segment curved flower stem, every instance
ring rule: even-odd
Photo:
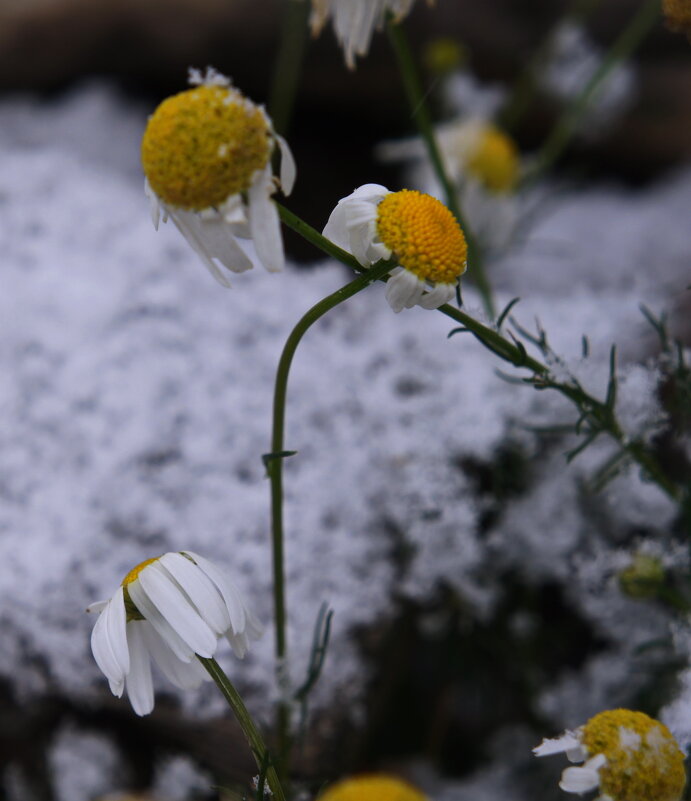
[[[463,229],[468,246],[468,258],[470,273],[480,292],[486,312],[491,317],[495,316],[491,287],[486,275],[482,253],[477,241],[463,214],[458,201],[458,194],[446,171],[441,153],[438,146],[426,100],[405,33],[402,25],[395,22],[393,15],[389,14],[387,21],[387,30],[390,42],[395,53],[412,115],[427,149],[430,160],[438,180],[442,187],[448,208],[454,215]]]
[[[270,762],[270,755],[261,735],[243,702],[241,697],[225,673],[213,658],[209,659],[197,656],[198,659],[214,681],[226,699],[241,727],[256,761],[260,775],[265,773],[267,783],[275,801],[286,801],[284,792],[275,768]]]
[[[596,89],[615,67],[632,54],[652,28],[659,16],[659,0],[649,0],[641,6],[609,50],[598,68],[580,92],[564,111],[538,153],[534,166],[523,178],[522,187],[533,185],[546,171],[550,169],[561,156],[571,140],[584,113]]]
[[[308,32],[308,16],[310,3],[293,0],[284,0],[283,16],[281,26],[281,40],[275,64],[268,106],[274,128],[280,135],[286,135],[289,127],[297,91],[298,82],[304,57]]]
[[[683,502],[683,493],[677,485],[669,479],[648,449],[639,441],[628,439],[618,424],[611,407],[585,392],[580,386],[570,383],[557,381],[552,378],[548,366],[527,354],[525,347],[517,340],[512,341],[503,336],[497,329],[486,326],[464,312],[446,303],[437,310],[461,324],[485,347],[515,367],[528,369],[533,375],[523,380],[541,389],[554,389],[571,401],[586,418],[593,421],[616,442],[620,448],[626,452],[671,499],[678,503]],[[372,271],[360,265],[354,257],[330,241],[283,206],[277,204],[282,221],[323,252],[357,271],[371,276]],[[385,275],[379,280],[386,280]]]
[[[287,384],[292,360],[298,345],[306,331],[327,312],[384,276],[395,266],[391,262],[382,260],[374,265],[364,273],[322,300],[306,312],[291,332],[284,346],[278,365],[275,382],[273,405],[273,426],[270,453],[263,456],[271,486],[271,501],[274,610],[275,622],[275,651],[277,663],[277,675],[281,697],[278,710],[279,771],[286,776],[290,744],[290,700],[286,660],[287,656],[283,534],[283,500],[282,471],[283,459],[293,453],[284,449],[284,436]],[[278,206],[284,219],[286,210]]]

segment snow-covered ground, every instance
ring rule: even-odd
[[[90,86],[51,104],[16,99],[0,105],[0,615],[0,672],[22,699],[56,691],[80,702],[94,702],[108,690],[90,655],[88,603],[109,596],[132,565],[168,550],[190,548],[228,566],[268,629],[242,664],[223,651],[221,660],[260,716],[268,715],[273,689],[268,491],[260,454],[269,450],[272,383],[282,344],[304,310],[349,279],[343,267],[330,263],[271,276],[259,268],[235,278],[233,290],[219,288],[172,225],[153,231],[138,166],[138,141],[146,115],[103,86]],[[628,559],[620,547],[622,532],[664,530],[676,511],[659,491],[632,472],[616,480],[599,499],[597,522],[588,517],[579,485],[610,452],[598,444],[567,468],[561,447],[545,453],[524,425],[574,419],[565,401],[498,380],[496,359],[466,335],[446,338],[454,323],[439,313],[416,309],[393,315],[377,285],[335,310],[309,332],[297,353],[289,387],[286,446],[299,452],[285,462],[285,504],[291,667],[296,681],[302,676],[320,603],[335,609],[332,643],[315,705],[356,705],[368,673],[350,633],[392,614],[401,595],[425,600],[441,582],[453,587],[483,619],[502,593],[497,577],[509,566],[532,581],[557,581],[578,610],[611,645],[578,672],[555,676],[539,703],[557,730],[624,699],[641,678],[629,674],[631,653],[670,625],[663,611],[622,597],[613,575]],[[611,187],[563,191],[521,247],[492,268],[500,306],[518,294],[522,299],[513,313],[529,328],[538,315],[556,351],[569,360],[599,396],[605,396],[609,345],[619,343],[621,356],[621,414],[634,430],[658,414],[654,379],[644,365],[656,342],[637,307],[642,301],[654,311],[677,308],[689,282],[691,171],[685,170],[639,193]],[[488,463],[507,440],[519,443],[531,462],[532,483],[487,533],[478,531],[485,501],[460,463],[469,457]],[[472,779],[473,799],[499,799],[508,780],[495,772],[492,780]],[[180,700],[205,715],[223,709],[210,687]],[[412,559],[402,568],[393,563],[394,530],[410,545]],[[672,717],[685,743],[691,736],[687,701]],[[88,793],[63,776],[64,798],[88,798]],[[590,337],[592,356],[579,364],[582,334]],[[468,286],[463,297],[470,311],[479,309],[479,299]],[[460,786],[443,799],[466,799]],[[661,547],[664,559],[678,556]]]

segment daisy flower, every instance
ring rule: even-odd
[[[691,0],[663,0],[662,4],[662,8],[667,26],[670,30],[686,34],[687,38],[691,41]]]
[[[238,658],[243,658],[249,648],[249,640],[260,637],[262,627],[246,606],[236,586],[214,563],[190,551],[168,553],[143,562],[130,571],[110,599],[92,604],[86,611],[100,613],[91,635],[91,648],[97,664],[108,680],[112,694],[120,698],[125,688],[134,710],[138,715],[150,714],[154,705],[151,668],[151,656],[168,680],[181,689],[193,689],[210,678],[195,656],[213,658],[220,636],[226,636]]]
[[[520,219],[517,191],[523,168],[520,151],[513,139],[493,121],[506,99],[506,91],[499,86],[482,84],[461,69],[444,76],[442,87],[444,105],[451,117],[435,127],[435,136],[446,175],[454,187],[465,222],[486,255],[499,254],[508,247],[518,227]],[[383,142],[377,147],[377,155],[384,161],[407,162],[406,176],[410,184],[437,197],[442,197],[443,190],[429,160],[426,144],[419,136]]]
[[[460,277],[466,270],[467,246],[463,231],[450,211],[437,199],[413,190],[393,192],[378,184],[365,184],[338,202],[324,229],[323,235],[353,255],[362,266],[369,266],[382,259],[394,258],[398,265],[392,271],[386,285],[386,298],[395,312],[418,305],[427,309],[435,309],[452,299]]]
[[[230,84],[231,80],[208,68],[204,76],[198,71],[190,70],[192,88],[164,100],[149,119],[142,141],[141,156],[146,179],[145,190],[151,202],[153,223],[157,230],[161,215],[164,222],[170,217],[216,279],[224,286],[231,286],[216,260],[229,271],[239,273],[252,268],[252,262],[236,239],[252,239],[260,262],[272,273],[283,269],[284,257],[278,212],[271,197],[277,186],[272,170],[272,152],[277,145],[281,154],[280,186],[285,194],[290,194],[295,176],[295,165],[287,144],[273,129],[271,121],[264,110],[246,98]]]
[[[421,792],[407,782],[392,776],[371,774],[358,776],[340,781],[330,786],[318,797],[317,801],[427,801],[427,797]]]
[[[310,20],[313,35],[318,35],[330,17],[333,22],[334,32],[344,52],[347,65],[352,69],[355,65],[355,56],[365,56],[369,49],[374,30],[381,28],[387,11],[393,13],[396,22],[400,22],[410,11],[415,0],[312,0],[312,10]]]
[[[582,762],[582,766],[565,768],[559,785],[563,791],[580,794],[595,790],[599,791],[598,801],[680,801],[685,785],[684,756],[670,731],[661,723],[640,712],[619,709],[600,712],[575,731],[568,731],[558,738],[546,740],[532,751],[539,757],[563,752],[571,762]]]

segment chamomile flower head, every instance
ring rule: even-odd
[[[415,0],[312,0],[312,10],[310,20],[313,35],[318,35],[329,18],[331,18],[336,37],[343,49],[348,67],[352,69],[355,65],[355,56],[365,56],[369,49],[374,30],[382,27],[387,12],[392,12],[396,21],[400,21],[410,12]]]
[[[275,132],[265,111],[242,95],[225,77],[209,68],[204,75],[194,70],[190,71],[191,88],[164,100],[150,117],[142,141],[141,153],[147,192],[152,205],[152,216],[156,229],[162,214],[164,222],[170,217],[218,281],[225,286],[231,286],[215,260],[232,272],[243,272],[253,265],[236,238],[253,239],[258,258],[269,271],[281,271],[284,259],[278,214],[271,197],[277,187],[270,162],[275,145],[281,152],[280,186],[287,195],[291,190],[295,175],[295,166],[287,144]]]
[[[437,308],[452,299],[460,276],[465,272],[467,259],[467,244],[462,230],[451,212],[437,198],[412,190],[393,192],[378,184],[368,184],[360,187],[337,204],[323,231],[324,236],[351,253],[364,266],[369,266],[382,259],[393,259],[397,262],[387,282],[386,297],[394,312],[417,305],[427,309]]]
[[[144,561],[129,572],[110,599],[92,604],[86,611],[100,613],[92,633],[91,646],[97,664],[108,680],[112,693],[120,698],[125,688],[134,710],[139,716],[152,712],[154,701],[151,668],[151,657],[171,682],[183,690],[197,687],[209,677],[195,655],[211,659],[215,653],[219,639],[225,635],[238,658],[243,658],[249,648],[249,640],[260,636],[263,628],[246,606],[241,593],[221,569],[212,562],[190,551],[169,553]]]
[[[666,23],[668,28],[673,31],[683,33],[691,40],[691,0],[663,0],[662,7]]]
[[[681,799],[685,784],[684,755],[667,727],[643,713],[622,709],[600,712],[575,731],[567,731],[561,737],[546,740],[533,750],[536,756],[545,756],[563,752],[571,762],[583,762],[582,766],[565,768],[559,785],[564,791],[578,794],[599,790],[598,801],[677,801]]]
[[[318,797],[317,801],[427,801],[427,797],[413,786],[398,778],[382,774],[372,774],[359,776],[342,780],[330,786]]]

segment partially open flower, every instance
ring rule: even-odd
[[[418,305],[427,309],[437,308],[453,298],[459,278],[466,270],[467,244],[462,230],[451,212],[437,199],[413,190],[391,192],[381,185],[368,184],[360,187],[337,204],[323,231],[324,236],[351,253],[362,266],[369,266],[382,259],[394,258],[398,265],[393,270],[387,283],[386,298],[395,312]]]
[[[164,221],[170,217],[218,281],[225,286],[231,286],[214,259],[232,272],[242,272],[254,266],[235,238],[252,238],[259,259],[269,271],[281,271],[284,261],[283,247],[277,210],[271,197],[277,187],[270,163],[274,147],[278,146],[281,153],[280,185],[286,194],[291,191],[295,176],[295,166],[287,144],[273,129],[271,122],[263,109],[250,101],[230,85],[230,80],[209,69],[203,77],[193,70],[189,81],[198,85],[163,101],[150,118],[142,142],[142,162],[146,178],[146,191],[152,203],[152,216],[156,229],[162,212]]]
[[[533,750],[536,757],[565,752],[571,762],[584,762],[582,766],[566,768],[562,774],[560,786],[564,791],[579,794],[599,789],[599,801],[680,801],[685,785],[684,756],[670,731],[661,723],[640,712],[619,709],[602,712],[590,719],[586,724],[575,731],[567,731],[561,737],[546,740]]]
[[[359,776],[342,780],[330,786],[318,797],[317,801],[427,801],[427,796],[408,783],[396,777],[385,775],[372,774]]]
[[[110,599],[92,604],[86,611],[101,612],[92,632],[91,647],[97,664],[108,680],[112,693],[120,698],[126,687],[133,709],[140,716],[152,711],[154,702],[150,658],[152,657],[165,676],[180,689],[194,689],[209,677],[195,656],[210,658],[214,655],[220,636],[226,636],[238,658],[243,658],[249,648],[249,640],[259,637],[263,628],[246,606],[236,586],[214,563],[190,551],[168,553],[141,563],[128,573],[121,585]]]

